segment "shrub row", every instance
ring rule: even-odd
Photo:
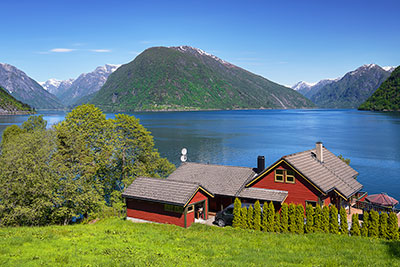
[[[284,233],[288,232],[300,234],[317,232],[349,235],[356,236],[362,236],[379,237],[388,239],[399,240],[399,235],[398,220],[395,213],[383,213],[379,215],[377,211],[365,212],[361,227],[357,215],[353,213],[351,227],[349,232],[346,211],[343,207],[339,210],[334,206],[313,207],[307,204],[305,212],[303,205],[288,204],[283,203],[280,212],[276,212],[272,202],[269,203],[265,202],[262,209],[258,199],[253,206],[249,206],[249,208],[243,207],[240,200],[236,198],[234,204],[234,212],[233,227],[237,228],[246,229],[261,230],[267,232],[275,232]]]

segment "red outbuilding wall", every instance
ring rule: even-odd
[[[295,173],[295,183],[287,183],[275,182],[275,169],[280,169],[293,170],[285,162],[281,162],[281,163],[259,180],[255,183],[250,186],[252,187],[288,191],[288,195],[284,203],[291,204],[289,203],[301,204],[305,207],[305,201],[314,201],[318,202],[318,198],[321,194],[316,188],[303,178],[297,173]]]

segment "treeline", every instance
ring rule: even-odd
[[[363,223],[360,225],[357,214],[353,214],[350,231],[348,226],[346,210],[342,207],[339,212],[335,206],[314,207],[307,204],[305,212],[303,205],[288,204],[283,203],[280,212],[276,212],[272,202],[269,203],[265,202],[262,208],[258,200],[247,208],[242,206],[240,200],[236,198],[234,204],[234,212],[233,227],[237,228],[259,230],[267,232],[288,233],[304,234],[305,233],[327,233],[360,236],[378,237],[387,239],[398,240],[399,236],[398,218],[395,213],[391,212],[390,214],[384,213],[379,214],[375,211],[368,212],[364,212]]]
[[[46,128],[47,122],[40,116],[31,116],[21,127],[14,125],[8,127],[3,133],[2,141],[0,145],[0,225],[32,225],[67,224],[93,217],[109,215],[122,215],[124,211],[124,203],[120,193],[138,176],[167,177],[176,167],[160,156],[154,146],[153,137],[139,122],[135,117],[122,114],[116,115],[114,119],[108,119],[99,109],[92,105],[82,105],[69,112],[64,120],[50,129]]]

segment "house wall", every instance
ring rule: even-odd
[[[127,212],[127,216],[130,217],[135,218],[161,223],[170,224],[174,224],[185,228],[185,221],[184,212],[180,213],[169,211],[164,211],[164,204],[156,202],[140,200],[126,198]],[[198,191],[188,204],[192,204],[204,200],[206,201],[206,207],[208,206],[208,199],[206,195],[199,191]],[[186,227],[189,227],[194,221],[194,212],[192,212],[187,214],[186,219]],[[208,212],[206,208],[205,212],[207,217]]]
[[[305,201],[314,201],[318,202],[318,197],[322,195],[316,188],[303,178],[297,173],[295,173],[295,184],[287,183],[275,182],[275,169],[284,169],[288,170],[293,169],[284,162],[282,162],[268,173],[261,179],[251,186],[251,187],[280,190],[288,191],[288,196],[284,203],[291,204],[289,203],[301,204],[305,207]],[[325,201],[329,201],[328,197]]]
[[[210,198],[209,201],[209,210],[213,212],[217,212],[220,211],[234,202],[234,197],[217,195],[213,198]]]

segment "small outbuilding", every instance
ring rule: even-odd
[[[198,183],[185,182],[168,179],[163,179],[144,177],[137,177],[134,181],[125,191],[122,196],[126,199],[127,213],[127,217],[148,221],[162,223],[173,224],[184,227],[188,227],[197,219],[208,219],[208,199],[215,196]]]

